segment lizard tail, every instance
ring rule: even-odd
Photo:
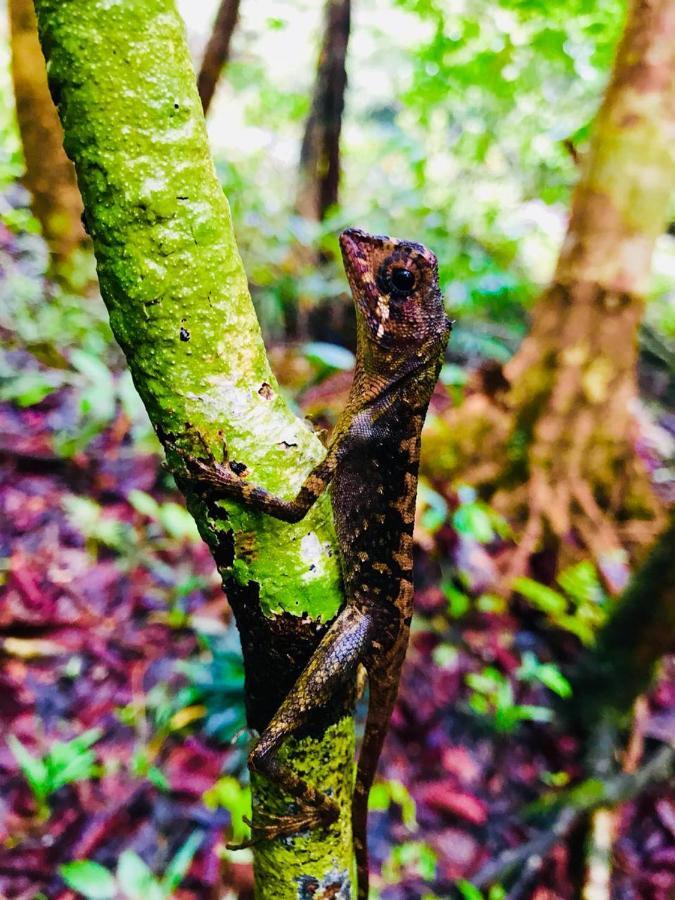
[[[358,900],[367,900],[369,888],[367,833],[368,796],[376,771],[390,718],[398,691],[398,677],[392,679],[391,672],[383,671],[374,676],[369,673],[369,704],[364,736],[358,762],[357,774],[352,807],[352,818],[353,840],[357,865],[358,883]]]

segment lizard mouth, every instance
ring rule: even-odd
[[[355,298],[363,289],[365,285],[373,281],[369,252],[373,242],[373,237],[366,232],[358,228],[349,228],[340,233],[339,242],[346,274]]]
[[[370,235],[361,229],[357,228],[347,228],[340,234],[339,241],[340,247],[345,265],[354,260],[362,258],[365,263],[365,247],[369,241]]]

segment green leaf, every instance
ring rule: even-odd
[[[552,616],[559,616],[565,614],[568,604],[564,596],[552,589],[528,577],[523,576],[514,579],[512,587],[524,597],[532,602],[538,609]]]
[[[34,757],[26,749],[16,736],[10,734],[7,738],[7,743],[31,789],[36,798],[42,802],[50,793],[50,782],[48,769],[42,759]]]
[[[463,368],[455,364],[447,363],[442,366],[439,376],[441,383],[447,386],[464,386],[468,380],[468,374]]]
[[[539,667],[538,677],[542,684],[562,698],[566,698],[572,695],[572,688],[570,683],[554,664],[546,664]]]
[[[170,789],[170,783],[162,771],[156,766],[150,766],[147,771],[147,777],[150,782],[161,791],[168,792]]]
[[[250,787],[240,785],[238,780],[231,776],[222,776],[212,787],[204,793],[202,798],[207,808],[213,809],[220,806],[228,810],[231,816],[233,835],[235,841],[245,839],[249,832],[248,826],[243,821],[244,816],[250,817],[251,803]]]
[[[92,900],[107,900],[115,897],[117,890],[115,878],[106,868],[93,861],[82,860],[65,864],[59,867],[59,872],[67,885]]]
[[[419,485],[418,494],[419,502],[425,507],[421,517],[421,523],[424,528],[431,532],[435,532],[446,522],[448,514],[448,507],[445,498],[440,494],[432,489],[425,481],[421,481]]]
[[[456,886],[464,900],[484,900],[482,892],[472,884],[465,880],[461,880],[456,883]]]
[[[132,900],[145,900],[151,893],[156,892],[159,885],[154,874],[144,861],[133,850],[126,850],[119,857],[116,874],[118,883],[124,894]]]
[[[604,598],[604,593],[595,567],[590,560],[583,560],[577,564],[566,568],[557,576],[557,582],[578,604],[602,602]]]
[[[176,503],[170,502],[161,504],[159,508],[159,521],[163,527],[170,536],[179,540],[187,539],[197,542],[201,539],[198,530],[194,520],[190,513],[183,507]]]
[[[437,856],[433,849],[428,844],[419,844],[418,872],[421,878],[425,881],[430,882],[436,877]]]
[[[560,671],[556,665],[549,663],[540,663],[535,655],[529,651],[523,654],[522,664],[517,672],[517,677],[524,681],[537,681],[561,697],[565,698],[571,695],[572,689],[569,682]]]
[[[515,705],[512,709],[516,717],[520,720],[543,722],[549,722],[553,720],[554,714],[552,710],[545,707],[530,705]]]
[[[47,396],[58,388],[62,382],[49,375],[36,371],[22,373],[10,379],[0,387],[0,400],[13,402],[23,408],[38,404]]]
[[[321,342],[314,342],[303,345],[303,355],[312,363],[317,364],[325,370],[334,371],[342,370],[347,371],[351,370],[354,366],[355,360],[353,353],[347,349],[338,345]]]
[[[203,840],[203,834],[199,832],[194,832],[177,852],[167,867],[161,882],[163,889],[167,894],[171,894],[180,884],[190,869],[191,863]]]
[[[369,810],[383,812],[388,810],[390,805],[391,800],[389,790],[387,784],[382,782],[378,782],[371,787],[368,799],[368,806]]]
[[[145,492],[137,489],[131,489],[127,496],[127,500],[134,509],[142,515],[152,519],[158,519],[159,515],[159,505],[153,497]]]
[[[473,538],[480,543],[488,543],[494,539],[495,535],[490,514],[486,511],[481,503],[470,503],[461,506],[454,512],[452,520],[453,525],[456,530]]]
[[[441,590],[448,602],[448,612],[452,619],[458,619],[462,617],[469,611],[471,604],[470,598],[462,591],[451,582],[444,580],[441,584]]]
[[[89,779],[94,774],[96,767],[96,757],[92,751],[86,751],[73,756],[66,764],[54,763],[53,759],[48,756],[46,762],[51,778],[51,790],[55,791],[66,784]]]

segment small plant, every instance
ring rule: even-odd
[[[368,809],[375,811],[387,811],[393,803],[400,807],[403,824],[411,831],[416,831],[418,827],[416,816],[416,804],[405,785],[396,780],[378,781],[371,789],[368,800]]]
[[[505,900],[506,896],[506,892],[504,888],[499,885],[493,885],[486,895],[468,881],[464,880],[460,880],[455,884],[463,900]]]
[[[177,503],[170,501],[160,503],[147,493],[133,488],[129,493],[128,500],[136,511],[156,523],[168,537],[177,540],[189,540],[197,543],[201,540],[194,519],[184,507]]]
[[[77,860],[61,866],[59,871],[67,886],[83,895],[88,900],[106,900],[123,897],[127,900],[169,900],[183,880],[202,841],[202,833],[194,832],[171,860],[162,876],[156,876],[143,860],[134,851],[128,850],[120,855],[115,873],[96,862],[87,860]]]
[[[49,813],[48,798],[66,784],[86,780],[98,774],[99,770],[95,754],[91,747],[102,736],[102,729],[94,728],[67,742],[56,742],[44,756],[34,757],[15,736],[10,734],[7,738],[8,745],[29,785],[36,803],[38,817],[42,820],[48,819]]]
[[[500,515],[486,503],[477,499],[476,490],[467,486],[460,486],[457,490],[459,505],[453,514],[452,519],[453,528],[458,532],[482,544],[489,543],[499,537],[505,538],[509,536],[509,528],[504,518]]]
[[[199,707],[205,714],[204,732],[222,742],[231,742],[235,735],[246,728],[244,701],[244,670],[239,639],[235,628],[231,627],[224,633],[212,635],[199,635],[205,649],[204,658],[179,664],[179,669],[187,676],[188,683],[175,697],[175,709]]]
[[[569,682],[554,663],[541,663],[534,654],[528,651],[523,654],[522,663],[516,674],[519,680],[527,682],[538,682],[562,698],[571,696],[572,688]]]
[[[246,840],[250,837],[250,828],[244,821],[245,817],[251,819],[251,791],[248,785],[241,785],[237,779],[225,774],[212,787],[203,794],[202,798],[205,806],[209,809],[224,808],[230,813],[232,830],[232,839],[236,843]]]
[[[466,683],[472,690],[468,702],[472,710],[490,721],[495,730],[500,733],[510,733],[523,721],[531,721],[544,722],[551,721],[553,715],[550,709],[539,706],[516,703],[512,684],[506,676],[494,667],[488,666],[479,673],[471,673],[466,676]]]
[[[436,875],[437,857],[435,851],[426,843],[419,841],[408,841],[393,847],[389,856],[383,863],[381,877],[384,885],[395,885],[400,883],[407,874],[417,876],[426,882],[432,882]]]
[[[512,587],[548,618],[552,624],[577,636],[582,643],[589,645],[593,643],[597,630],[605,621],[607,614],[607,597],[602,588],[595,566],[588,559],[563,570],[557,577],[558,584],[562,589],[563,593],[527,577],[515,578]]]

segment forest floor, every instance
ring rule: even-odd
[[[227,741],[242,724],[242,685],[235,638],[213,565],[151,443],[138,440],[125,404],[117,402],[107,421],[80,442],[66,446],[64,436],[83,433],[83,387],[75,380],[48,379],[75,366],[70,350],[32,346],[30,351],[3,325],[9,348],[2,365],[36,378],[0,404],[0,555],[5,570],[0,574],[0,713],[4,735],[13,734],[37,758],[93,728],[93,763],[75,764],[62,785],[52,760],[53,783],[40,807],[8,743],[0,740],[0,898],[75,898],[59,874],[59,866],[74,859],[92,859],[113,870],[122,851],[133,850],[160,874],[194,832],[202,838],[178,898],[251,897],[250,854],[230,854],[223,847],[245,810],[246,793],[235,786],[245,771],[245,741]],[[489,531],[490,517],[471,497],[443,503],[442,485],[427,486],[418,530],[416,622],[398,702],[381,763],[370,821],[372,869],[383,898],[449,897],[457,879],[470,879],[487,860],[531,837],[540,826],[524,817],[523,808],[546,792],[574,782],[581,774],[580,747],[551,719],[568,670],[581,650],[581,640],[522,599],[507,605],[480,584],[505,542]],[[675,895],[675,794],[659,787],[620,809],[613,852],[612,896],[624,900],[667,900]],[[583,833],[552,849],[543,866],[508,897],[573,900],[584,864]],[[675,672],[665,667],[638,724],[645,757],[662,740],[675,741]],[[7,232],[2,253],[20,267],[23,250]],[[435,413],[441,414],[447,398],[440,397]]]

